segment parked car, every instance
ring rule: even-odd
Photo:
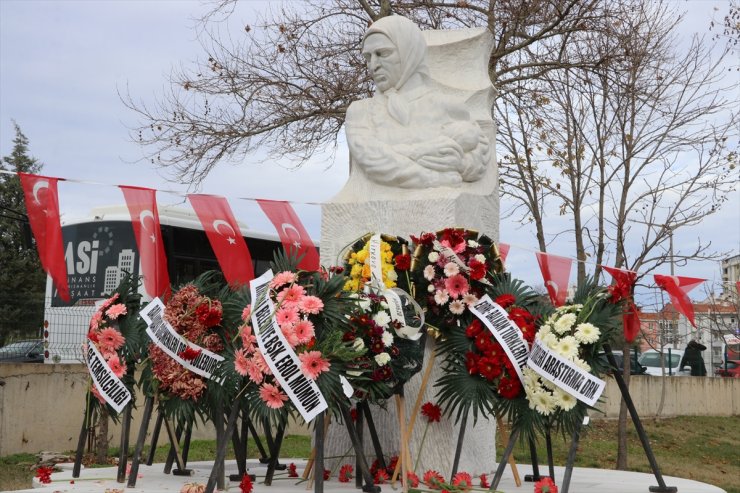
[[[740,378],[740,360],[728,360],[725,365],[724,363],[719,366],[715,369],[715,375],[717,376],[733,378]]]
[[[684,356],[684,350],[678,349],[671,349],[670,352],[666,349],[663,353],[665,372],[666,376],[691,376],[691,369],[689,365],[685,364],[681,368],[681,364]],[[640,364],[646,368],[646,375],[661,376],[661,353],[652,349],[643,353],[638,360]]]
[[[44,355],[43,340],[39,339],[25,340],[13,342],[1,348],[0,349],[0,363],[16,363],[20,362],[37,363],[44,363]]]
[[[638,354],[631,351],[630,372],[631,375],[641,375],[646,373],[647,368],[639,363]],[[624,358],[623,351],[619,350],[612,350],[616,362],[618,371],[621,373],[624,367]],[[599,356],[608,367],[608,361],[605,353],[600,353]]]

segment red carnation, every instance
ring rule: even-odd
[[[184,360],[188,361],[192,361],[200,355],[202,351],[201,349],[195,349],[191,347],[187,347],[187,348],[179,353],[178,352],[178,356]]]
[[[426,246],[431,247],[436,237],[433,233],[422,233],[420,237],[415,237],[417,236],[411,235],[413,243]]]
[[[249,474],[245,473],[242,477],[241,481],[239,485],[239,486],[241,493],[251,493],[253,489],[253,485],[250,477]]]
[[[421,412],[423,416],[427,417],[429,423],[435,422],[439,422],[441,418],[441,407],[431,402],[428,402],[422,405]]]
[[[505,309],[509,307],[515,303],[516,299],[514,295],[510,294],[502,294],[495,299],[495,302]]]
[[[508,399],[513,399],[518,396],[522,388],[520,380],[515,376],[505,377],[501,378],[498,388],[498,392],[503,398]]]
[[[400,254],[395,257],[395,268],[402,271],[409,270],[411,263],[411,258],[410,254]]]
[[[534,493],[558,493],[558,489],[554,481],[549,477],[543,477],[540,481],[536,482],[534,486]]]
[[[205,327],[209,328],[218,325],[221,321],[222,311],[220,301],[215,300],[208,303],[202,303],[196,310],[196,315],[198,319]]]
[[[471,259],[468,265],[470,268],[470,278],[474,280],[480,280],[485,276],[486,272],[486,265],[483,263],[475,259]]]

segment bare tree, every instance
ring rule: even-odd
[[[563,67],[565,47],[584,32],[602,29],[609,10],[597,0],[476,0],[440,1],[338,0],[291,3],[263,12],[255,25],[240,26],[240,31],[232,30],[238,3],[234,0],[216,2],[200,24],[199,37],[204,55],[194,66],[181,66],[170,74],[168,91],[151,104],[136,100],[128,92],[121,95],[124,103],[139,114],[141,124],[132,131],[133,138],[142,144],[151,163],[170,169],[178,180],[197,185],[219,162],[240,160],[257,148],[270,150],[272,157],[292,157],[300,165],[316,151],[334,145],[350,101],[371,95],[372,86],[359,53],[360,37],[372,20],[394,13],[410,17],[425,28],[487,27],[494,35],[494,47],[489,57],[489,75],[502,94],[511,86]],[[568,63],[572,66],[588,66],[599,62],[570,56]]]
[[[538,238],[563,234],[562,229],[552,229],[553,217],[541,213],[556,210],[569,219],[576,257],[581,260],[591,257],[599,264],[605,262],[645,274],[668,262],[679,264],[690,259],[715,259],[720,256],[700,241],[694,248],[673,247],[673,233],[697,224],[719,209],[739,181],[735,169],[737,158],[738,112],[734,98],[738,85],[723,79],[728,50],[713,59],[710,45],[701,39],[693,39],[687,48],[680,48],[675,32],[678,15],[664,3],[647,2],[629,6],[604,35],[591,37],[588,43],[572,44],[570,50],[596,50],[585,58],[602,59],[597,67],[573,68],[549,72],[531,86],[545,98],[524,126],[521,122],[522,106],[514,107],[500,118],[499,131],[505,133],[514,129],[516,134],[507,138],[523,149],[514,160],[502,163],[502,175],[530,181],[503,189],[536,224]],[[626,469],[626,410],[620,412],[620,444],[617,466]],[[579,263],[579,281],[585,276],[585,264]],[[629,363],[625,360],[624,377],[629,381]],[[537,187],[543,187],[537,196],[530,192]]]

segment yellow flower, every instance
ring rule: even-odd
[[[359,252],[358,252],[356,256],[357,262],[361,263],[365,262],[368,256],[368,252],[367,249],[364,249]]]

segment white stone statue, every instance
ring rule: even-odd
[[[373,98],[357,101],[350,105],[346,119],[346,134],[353,162],[359,172],[376,184],[405,188],[454,187],[464,182],[474,182],[483,177],[490,159],[490,137],[471,116],[465,106],[443,94],[431,78],[426,61],[427,45],[421,31],[412,21],[400,16],[390,16],[378,20],[365,33],[362,52],[377,89]]]
[[[376,86],[375,96],[355,102],[349,107],[346,119],[346,134],[350,152],[350,175],[345,187],[330,202],[322,206],[321,265],[336,265],[344,248],[369,231],[405,237],[448,227],[459,227],[477,230],[497,240],[499,215],[498,176],[495,161],[495,128],[491,115],[494,93],[487,71],[488,56],[493,46],[493,38],[485,28],[423,32],[412,22],[396,15],[376,20],[363,37],[362,51]],[[418,474],[431,468],[450,475],[459,429],[448,418],[431,426],[423,450],[421,444],[425,426],[420,416],[409,441],[412,457],[420,459]],[[458,470],[476,474],[495,470],[495,423],[481,418],[474,426],[471,416],[467,423],[463,452]],[[390,401],[385,409],[373,408],[373,415],[385,454],[397,454],[399,449],[398,420],[394,404]],[[422,394],[422,402],[435,401],[437,389],[431,384],[421,389],[421,373],[405,385],[406,400],[405,413],[409,417],[417,395]],[[349,448],[349,439],[343,426],[332,424],[326,440],[325,456],[341,457]],[[442,374],[441,358],[432,365],[431,383]],[[425,352],[425,366],[429,363],[435,342],[429,337]],[[373,447],[365,430],[365,453],[372,458]],[[333,460],[327,460],[327,469],[336,466]]]

